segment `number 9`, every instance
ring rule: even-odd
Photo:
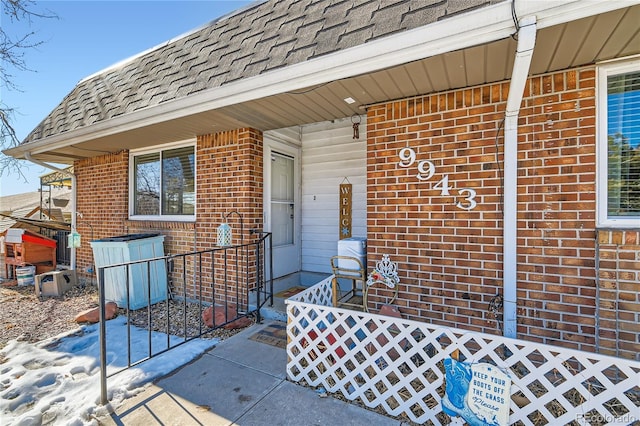
[[[401,149],[398,155],[401,161],[397,162],[399,166],[404,168],[409,167],[415,162],[416,158],[416,154],[414,150],[408,147],[406,148]]]
[[[426,160],[419,163],[417,168],[419,172],[416,176],[419,180],[427,180],[431,178],[434,174],[435,172],[435,167],[433,163],[430,161]],[[425,169],[425,165],[428,165],[428,169],[426,171]]]

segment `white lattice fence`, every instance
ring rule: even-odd
[[[331,307],[332,294],[330,278],[287,300],[288,324],[288,377],[295,382],[303,381],[312,386],[323,386],[331,393],[341,392],[348,400],[359,400],[370,408],[382,407],[390,416],[400,416],[418,423],[438,425],[449,424],[452,420],[442,411],[441,402],[445,387],[443,360],[454,355],[458,360],[473,363],[480,362],[494,364],[512,377],[510,423],[521,425],[640,424],[640,362],[485,334],[429,325],[424,323]]]

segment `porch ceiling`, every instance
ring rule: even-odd
[[[195,136],[243,127],[253,127],[264,131],[346,117],[356,114],[364,114],[366,105],[424,94],[510,79],[516,46],[516,40],[509,38],[494,42],[419,60],[404,65],[334,81],[321,85],[181,117],[94,139],[34,155],[39,160],[70,164],[74,160],[126,149],[132,149],[189,139]],[[544,28],[539,31],[531,66],[531,74],[545,73],[620,57],[640,54],[640,4],[564,24]],[[356,102],[350,105],[343,100],[349,96]]]

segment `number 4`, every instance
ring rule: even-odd
[[[449,180],[448,175],[445,175],[440,181],[433,185],[434,190],[435,189],[440,189],[440,195],[443,196],[449,196],[451,192],[449,192],[452,187],[453,186],[449,185],[448,178]]]

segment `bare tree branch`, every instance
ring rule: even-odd
[[[29,31],[25,34],[15,35],[8,34],[4,26],[0,26],[0,87],[4,87],[9,90],[20,90],[15,83],[13,72],[33,72],[28,67],[24,57],[27,50],[35,48],[44,42],[37,39],[35,31]],[[58,18],[55,14],[48,11],[44,12],[36,12],[34,0],[0,0],[0,13],[12,23],[20,21],[27,22],[30,27],[35,18]],[[0,151],[17,146],[20,142],[12,124],[16,111],[13,107],[0,102]],[[0,153],[0,176],[6,174],[16,174],[26,181],[26,177],[23,172],[23,162]]]

